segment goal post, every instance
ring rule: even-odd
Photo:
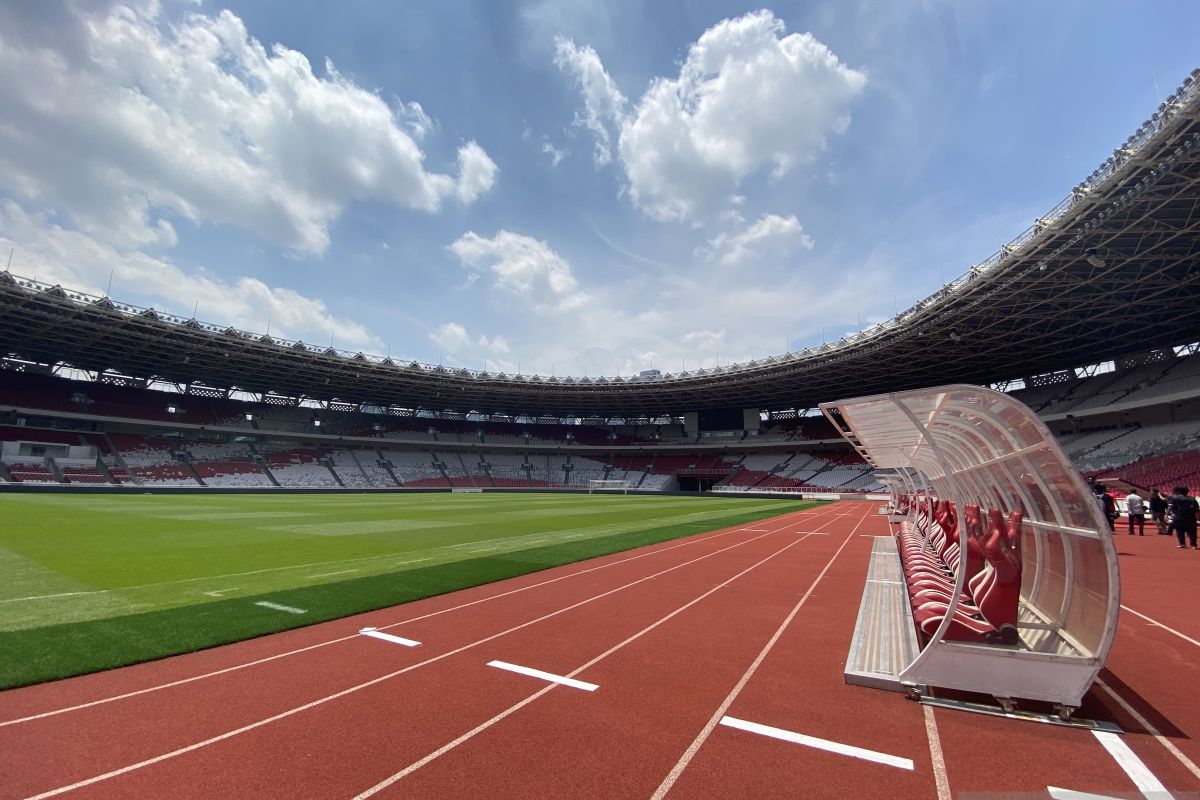
[[[589,481],[588,490],[590,495],[598,491],[605,492],[614,492],[619,491],[627,495],[630,486],[629,481],[624,479],[616,480],[593,479]]]

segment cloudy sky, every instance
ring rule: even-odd
[[[1200,3],[1089,2],[1029,3],[855,0],[803,3],[509,0],[440,3],[33,0],[0,4],[0,254],[17,274],[101,293],[161,310],[347,349],[505,372],[626,375],[652,366],[668,371],[739,361],[812,345],[890,316],[982,260],[1060,200],[1148,117],[1200,60]]]

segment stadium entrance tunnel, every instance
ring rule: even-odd
[[[1115,638],[1120,602],[1117,554],[1108,523],[1079,474],[1034,412],[1008,395],[964,384],[880,395],[823,404],[822,409],[889,487],[893,537],[877,539],[846,674],[847,681],[921,693],[928,687],[988,694],[1009,711],[1018,698],[1052,703],[1061,717],[1068,719],[1104,665]]]
[[[698,493],[710,491],[720,480],[720,478],[703,477],[680,475],[677,478],[679,485],[679,490],[683,492],[694,492]]]

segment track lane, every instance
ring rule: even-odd
[[[845,552],[834,562],[798,615],[785,630],[725,712],[727,716],[914,761],[914,770],[903,770],[719,725],[702,744],[665,796],[694,798],[827,796],[865,798],[938,797],[922,709],[899,694],[846,685],[843,673],[873,539],[853,534]],[[868,516],[855,534],[879,535],[888,534],[886,518]]]
[[[648,797],[722,697],[737,680],[754,654],[778,627],[842,541],[836,519],[821,529],[835,535],[816,537],[713,594],[660,627],[579,673],[579,656],[574,662],[547,643],[538,658],[548,658],[572,675],[601,685],[594,696],[556,689],[381,790],[377,797],[442,796],[450,789],[502,799],[538,796],[603,797]]]
[[[164,737],[164,731],[154,728],[147,730],[140,724],[146,716],[141,709],[134,710],[137,704],[120,703],[119,707],[129,705],[130,712],[118,715],[118,719],[131,719],[130,727],[138,731],[139,735],[125,739],[116,747],[117,757],[113,757],[112,753],[98,754],[95,747],[87,747],[91,737],[85,734],[78,750],[85,757],[73,762],[66,771],[61,763],[51,774],[55,775],[58,785],[65,785],[64,772],[73,773],[70,777],[81,779],[100,771],[100,765],[112,770],[128,764],[132,761],[124,747],[133,746],[130,742],[142,742],[143,753],[153,752],[147,758],[169,749],[163,746],[170,741],[170,737]],[[513,622],[513,602],[551,604],[558,611],[564,607],[563,592],[577,593],[582,590],[586,590],[585,581],[559,582],[536,591],[509,596],[508,600],[502,603],[487,603],[475,607],[466,615],[454,615],[453,619],[460,624],[454,626],[455,635],[466,634],[475,629],[488,630],[490,635],[497,630],[491,618],[496,615],[505,626],[511,626]],[[255,683],[247,687],[245,682],[238,682],[242,692],[240,706],[236,695],[225,702],[211,706],[216,709],[212,722],[226,720],[220,726],[221,733],[226,733],[234,727],[230,720],[253,717],[256,721],[264,718],[259,701],[259,694],[270,694],[269,690],[261,691],[255,688]],[[329,655],[320,651],[312,651],[300,659],[289,659],[278,663],[282,664],[290,662],[300,669],[306,669],[305,665],[312,664],[311,672],[327,681],[324,686],[346,687],[346,681],[337,679],[338,669],[346,669],[335,662],[320,661]],[[770,534],[740,534],[752,538],[740,540],[735,536],[717,540],[706,546],[709,550],[698,563],[703,564],[710,559],[715,566],[724,563],[720,553],[727,548],[731,553],[749,545],[755,538],[772,536]],[[627,571],[636,570],[640,577],[635,578],[645,591],[653,592],[654,588],[647,585],[652,582],[646,578],[655,562],[649,561],[638,564],[627,565],[617,570],[593,573],[587,580],[602,580],[609,587]],[[364,637],[354,637],[360,640],[355,646],[360,648],[366,643],[374,657],[388,659],[388,667],[394,670],[397,664],[402,664],[413,658],[410,651],[403,654],[393,654],[393,648],[374,640],[369,640]],[[689,569],[688,562],[697,558],[695,550],[673,555],[666,563],[672,564],[664,575],[678,575],[680,569]],[[184,702],[179,704],[165,704],[155,718],[160,724],[173,725],[173,721],[188,716],[177,713],[180,707],[186,708],[188,704]],[[790,515],[772,520],[773,526],[779,527],[803,525],[811,519],[812,514],[806,514],[791,521]],[[45,774],[42,770],[26,769],[22,764],[22,775],[36,778],[37,790],[43,790],[46,786]],[[199,740],[192,727],[184,725],[176,729],[181,735],[185,730],[192,736],[181,736],[190,744]],[[93,710],[110,712],[118,706],[98,707],[69,715],[73,724],[78,714]],[[28,730],[43,722],[49,722],[57,718],[47,718],[15,727]],[[406,636],[421,637],[420,633],[411,633],[406,625],[402,630]],[[29,750],[31,742],[18,742],[20,750]],[[105,712],[98,717],[112,721],[114,714]],[[444,619],[436,621],[443,632],[447,629]],[[166,699],[173,690],[168,690],[155,700]],[[52,735],[62,729],[51,726],[47,729]],[[373,675],[379,675],[382,669],[376,663]],[[361,623],[361,619],[351,620],[357,628]],[[189,692],[192,698],[191,703],[195,704],[195,692]],[[285,679],[280,685],[286,686],[291,682]],[[371,619],[370,622],[381,623],[381,619]],[[152,747],[144,747],[147,742],[153,743]],[[504,605],[507,611],[502,611],[499,605]],[[690,556],[686,561],[683,557],[683,553]],[[615,593],[624,589],[606,591]],[[322,697],[328,697],[327,688]],[[6,729],[0,729],[0,735],[5,733]],[[334,673],[333,680],[329,674],[330,670]],[[488,610],[488,614],[481,614],[482,610]],[[204,721],[207,725],[210,720],[206,717]],[[377,616],[382,612],[375,612],[372,616]],[[826,511],[831,516],[836,512]],[[268,696],[271,703],[276,701]],[[289,708],[296,708],[294,703]]]
[[[0,728],[21,722],[28,716],[73,712],[78,705],[102,704],[169,688],[174,684],[206,680],[315,649],[351,640],[357,629],[332,638],[328,631],[342,619],[175,657],[0,693]],[[699,545],[715,537],[730,536],[746,526],[737,526],[694,536],[518,576],[499,583],[487,584],[346,618],[382,628],[405,624],[412,616],[452,613],[516,594],[575,579],[624,564]],[[828,512],[827,506],[776,516],[787,519]],[[421,610],[397,622],[396,609]]]

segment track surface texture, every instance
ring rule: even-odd
[[[873,538],[889,531],[874,502],[843,502],[556,568],[412,603],[205,651],[0,694],[0,798],[449,798],[727,798],[746,797],[927,798],[1051,797],[1050,786],[1069,791],[1063,797],[1200,797],[1200,621],[1177,601],[1196,585],[1200,557],[1159,537],[1120,538],[1126,607],[1111,662],[1081,710],[1090,718],[1114,720],[1127,732],[1112,743],[1087,731],[920,706],[897,694],[844,685],[842,673]],[[787,740],[763,734],[773,728],[801,735]],[[362,635],[365,627],[406,641]]]

